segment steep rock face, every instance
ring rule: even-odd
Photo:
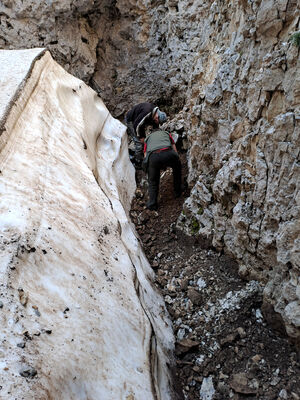
[[[76,1],[70,0],[39,1],[21,0],[2,0],[0,6],[0,18],[1,22],[0,35],[0,48],[15,49],[19,49],[37,47],[47,47],[53,55],[67,70],[81,79],[88,80],[93,72],[97,61],[96,50],[98,42],[98,38],[93,28],[93,19],[100,19],[109,2],[102,1],[95,2],[91,0]]]
[[[91,67],[83,77],[95,85],[115,115],[120,116],[134,103],[149,99],[155,101],[174,117],[168,127],[182,135],[184,145],[188,150],[191,196],[185,204],[184,213],[179,223],[185,230],[210,237],[216,247],[226,251],[238,258],[241,274],[248,278],[256,278],[265,283],[266,315],[272,307],[283,320],[290,337],[299,338],[299,132],[299,49],[289,42],[289,35],[299,30],[299,0],[250,0],[228,1],[149,0],[104,2],[62,2],[68,5],[68,13],[59,13],[59,5],[55,1],[47,9],[48,15],[55,15],[55,20],[45,22],[52,29],[43,40],[43,46],[52,34],[59,38],[57,44],[53,44],[59,60],[70,63],[69,68],[78,73],[85,68],[81,55],[81,46],[88,46],[92,55]],[[0,27],[7,41],[6,45],[17,46],[24,45],[29,36],[24,28],[24,37],[21,41],[14,26],[22,21],[16,10],[22,6],[12,7],[7,0],[1,16],[8,21],[8,27]],[[55,28],[65,22],[65,15],[78,21],[83,17],[88,23],[88,44],[81,40],[81,33],[66,22],[66,30]],[[61,43],[68,43],[70,37],[81,45],[66,47],[66,55],[62,58]],[[35,24],[38,33],[40,23],[28,12],[26,24]],[[98,40],[97,45],[91,45],[95,36]],[[38,9],[46,6],[39,4]]]
[[[70,75],[52,59],[49,52],[35,49],[19,51],[0,51],[1,78],[0,85],[0,185],[1,189],[0,210],[0,273],[1,277],[0,320],[1,329],[0,340],[0,398],[40,399],[44,398],[67,399],[173,399],[169,366],[172,362],[173,336],[162,298],[152,286],[153,273],[141,248],[134,229],[127,217],[135,188],[134,169],[129,161],[125,127],[111,116],[104,104],[94,91],[78,79]]]
[[[289,43],[289,33],[294,32],[299,22],[299,3],[289,1],[278,2],[268,1],[264,2],[236,2],[225,7],[219,2],[214,2],[209,9],[207,25],[202,36],[207,38],[207,43],[199,55],[198,83],[191,85],[189,132],[188,136],[189,144],[190,183],[193,187],[191,196],[186,202],[181,221],[187,229],[210,237],[217,248],[227,250],[239,260],[241,274],[267,283],[265,291],[265,309],[268,316],[270,304],[281,315],[289,335],[299,340],[300,315],[299,292],[299,235],[300,231],[299,206],[299,182],[300,100],[299,49]],[[184,223],[188,215],[188,224]]]
[[[185,93],[178,93],[174,84],[168,85],[170,73],[174,74],[177,68],[170,71],[170,50],[165,43],[169,23],[166,18],[164,25],[160,26],[160,21],[165,18],[166,8],[157,2],[140,1],[100,0],[70,0],[42,2],[29,0],[5,0],[0,3],[0,48],[15,49],[34,47],[47,47],[55,59],[69,72],[82,79],[96,89],[115,116],[121,116],[132,105],[147,98],[163,103],[167,101],[169,106],[173,104],[172,98],[176,93],[175,109],[180,110],[184,103]]]

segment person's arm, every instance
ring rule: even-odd
[[[147,144],[143,139],[144,147],[144,159],[146,157],[147,145]]]
[[[142,124],[138,126],[137,136],[141,139],[143,138],[144,139],[146,135],[145,132],[145,124]]]
[[[169,132],[169,136],[171,143],[172,148],[177,154],[177,150],[175,142],[171,134]]]
[[[125,118],[126,122],[133,122],[133,116],[134,108],[131,109],[126,113]]]

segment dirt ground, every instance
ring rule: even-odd
[[[137,186],[136,197],[132,203],[131,215],[144,246],[145,252],[156,274],[156,283],[163,295],[172,320],[176,341],[176,372],[183,395],[183,399],[191,400],[244,399],[300,399],[300,379],[299,354],[286,338],[275,331],[267,324],[261,312],[262,298],[262,288],[256,281],[248,282],[244,281],[238,276],[236,263],[226,255],[218,253],[204,240],[198,237],[188,237],[176,229],[176,221],[181,212],[184,198],[188,196],[188,188],[179,199],[174,199],[172,185],[172,173],[168,169],[161,178],[159,208],[157,212],[146,210],[147,192],[146,175],[141,171],[137,171]],[[185,158],[182,153],[183,177],[187,174]]]

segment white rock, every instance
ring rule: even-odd
[[[209,378],[203,378],[203,379],[200,391],[200,399],[205,400],[212,400],[214,395],[215,391],[213,383],[212,376],[207,377]]]
[[[200,277],[197,281],[197,287],[198,285],[199,289],[202,289],[206,287],[207,286],[205,281],[201,278]]]
[[[300,327],[300,308],[299,301],[294,301],[290,303],[285,307],[285,314],[287,319],[292,322],[293,325],[298,328]]]
[[[288,399],[288,395],[286,390],[284,389],[282,389],[279,393],[279,397],[282,399]]]
[[[257,321],[261,322],[263,318],[262,314],[260,309],[256,309],[255,312],[255,314]]]

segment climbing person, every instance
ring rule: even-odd
[[[126,113],[125,118],[125,123],[128,129],[128,134],[132,137],[134,144],[134,159],[136,164],[140,165],[143,159],[143,144],[145,136],[145,130],[146,126],[150,126],[158,128],[160,124],[166,121],[166,115],[164,112],[160,111],[158,107],[151,103],[145,102],[136,105]]]
[[[160,171],[168,167],[171,167],[173,171],[173,185],[175,198],[179,197],[182,191],[181,180],[181,163],[173,137],[167,131],[156,129],[151,132],[146,138],[144,142],[144,161],[145,169],[148,173],[148,187],[149,199],[146,206],[149,210],[157,210],[158,206],[158,197],[160,178]]]

